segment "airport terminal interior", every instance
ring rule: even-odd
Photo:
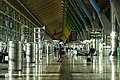
[[[120,0],[0,0],[0,80],[120,80],[120,36],[119,38],[120,32]]]

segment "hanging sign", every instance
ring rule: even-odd
[[[75,31],[71,31],[70,38],[71,41],[77,41],[77,32]]]

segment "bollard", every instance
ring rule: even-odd
[[[118,60],[120,63],[120,47],[117,48],[117,50]]]
[[[22,71],[23,59],[22,60],[23,55],[21,54],[23,54],[22,49],[22,45],[21,41],[17,41],[15,42],[15,46],[16,58],[15,56],[16,60],[15,58],[16,62],[16,70],[18,70]]]
[[[24,44],[26,45],[26,63],[24,68],[24,72],[26,75],[26,80],[32,79],[33,80],[30,74],[35,74],[35,57],[36,45],[33,43],[28,43]]]
[[[47,44],[47,58],[46,56],[47,60],[47,66],[49,61],[49,59],[48,61],[49,51],[49,45],[51,44]]]
[[[2,50],[3,48],[3,42],[0,42],[0,62],[3,62]]]
[[[38,56],[40,61],[42,58],[42,43],[40,42],[38,43],[39,51],[39,55]]]
[[[11,75],[13,72],[13,75],[16,71],[17,73],[22,71],[22,59],[23,61],[22,56],[22,45],[20,41],[9,41],[8,44],[8,51],[9,49],[8,54],[8,67],[9,65],[8,70]]]
[[[0,42],[0,52],[2,52],[3,46],[3,42]]]
[[[35,43],[31,43],[31,50],[30,48],[31,52],[30,51],[31,55],[31,62],[34,63],[35,63],[35,53],[36,49],[34,48],[36,48],[36,44]]]
[[[36,48],[36,44],[34,43],[27,43],[26,46],[27,46],[26,51],[26,62],[29,63],[35,63],[35,56]]]
[[[8,57],[8,70],[10,73],[10,75],[13,71],[14,69],[15,71],[15,46],[13,41],[9,41],[8,44],[9,48]]]
[[[39,62],[38,55],[38,50],[39,52],[38,48],[39,50],[38,45],[36,42],[35,47],[35,74],[37,77],[38,71],[38,60]]]
[[[30,63],[30,55],[31,57],[30,50],[30,43],[27,43],[26,46],[27,46],[26,51],[26,62],[29,63]]]

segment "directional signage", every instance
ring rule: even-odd
[[[101,38],[102,36],[101,32],[99,31],[92,31],[94,32],[90,32],[90,36],[91,40],[93,38]]]

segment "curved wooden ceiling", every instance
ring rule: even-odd
[[[65,28],[64,27],[64,18],[67,18],[63,16],[65,15],[64,12],[64,6],[65,8],[64,4],[66,3],[64,3],[66,0],[20,0],[29,10],[42,24],[46,26],[46,29],[50,35],[52,35],[54,39],[61,39],[61,37],[65,35],[64,33],[66,29],[68,31],[67,34],[68,35],[69,35],[69,30]],[[102,9],[104,9],[108,8],[109,2],[109,0],[96,0],[99,5]],[[89,1],[90,0],[83,0],[89,9],[92,14],[94,11],[94,10]],[[86,15],[82,8],[79,6],[80,9],[85,17],[86,17]],[[79,0],[75,0],[77,4],[78,1]],[[67,0],[69,1],[71,2],[71,0]]]
[[[63,29],[62,24],[63,26],[62,20],[63,22],[63,1],[61,0],[27,0],[25,6],[26,4],[26,6],[35,16],[38,20],[42,21],[42,22],[46,27],[46,28],[50,35],[51,33],[55,39],[60,39],[62,35]]]

